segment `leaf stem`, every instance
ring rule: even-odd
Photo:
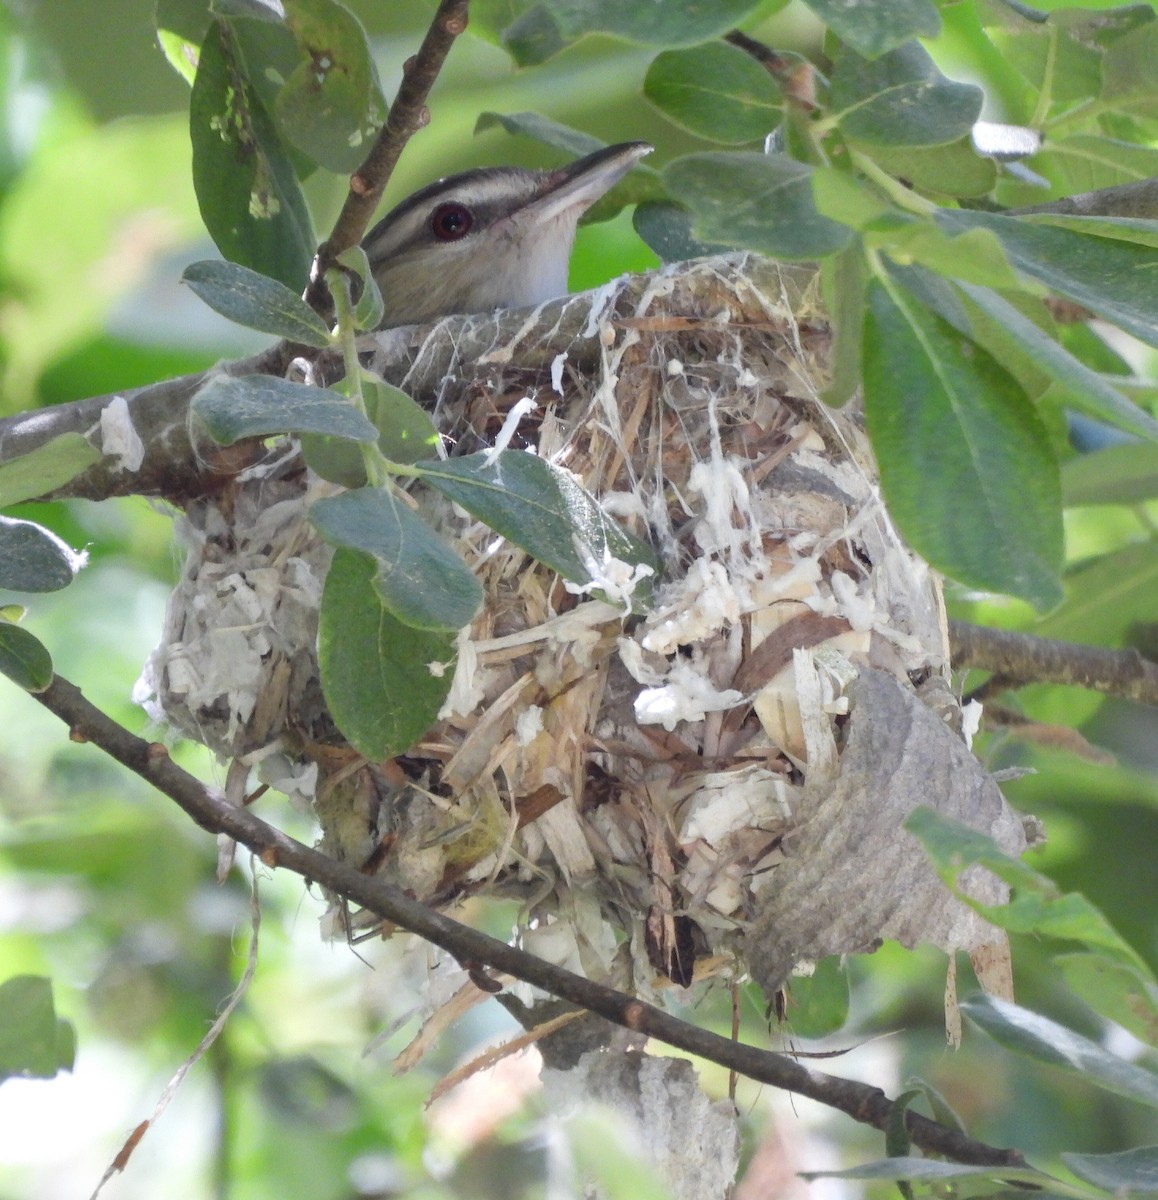
[[[920,196],[887,173],[865,153],[849,146],[850,158],[856,167],[894,202],[900,207],[923,217],[931,217],[937,210],[937,206],[932,202]]]
[[[348,276],[342,268],[337,267],[326,270],[325,279],[326,285],[334,301],[336,321],[336,340],[342,355],[348,397],[360,413],[372,420],[367,411],[362,385],[362,369],[358,358],[356,342],[357,330]],[[377,445],[360,444],[368,483],[375,487],[382,487],[389,478],[385,459]]]

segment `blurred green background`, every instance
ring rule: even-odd
[[[48,1082],[7,1081],[0,1089],[0,1197],[49,1200],[86,1194],[212,1020],[245,965],[249,899],[236,874],[224,888],[212,884],[215,845],[170,804],[90,748],[69,744],[64,729],[15,688],[0,683],[0,975],[43,973],[54,979],[58,1011],[78,1026],[77,1070]],[[401,939],[351,948],[318,937],[323,902],[293,878],[262,878],[264,916],[258,977],[209,1058],[198,1065],[106,1196],[186,1198],[546,1196],[545,1173],[563,1171],[559,1148],[545,1133],[528,1065],[516,1062],[424,1112],[432,1083],[479,1043],[514,1027],[495,1003],[475,1009],[410,1076],[393,1077],[389,1062],[412,1033],[422,954],[403,959]],[[215,316],[176,282],[184,264],[214,253],[200,223],[189,172],[186,87],[157,50],[148,0],[47,0],[0,7],[0,408],[5,413],[137,385],[206,366],[261,344]],[[983,1139],[1033,1150],[1041,1166],[1061,1149],[1109,1150],[1158,1141],[1153,1112],[1015,1061],[970,1029],[961,1052],[945,1052],[942,1019],[943,955],[885,950],[851,964],[853,1025],[834,1041],[866,1045],[823,1068],[895,1089],[912,1072],[935,1083]],[[1066,747],[995,738],[980,747],[993,766],[1033,766],[1039,773],[1007,785],[1012,803],[1045,819],[1050,839],[1033,864],[1098,904],[1145,959],[1157,969],[1158,725],[1154,712],[1068,689],[1036,687],[1020,697],[1031,717],[1077,728],[1115,760],[1095,763]],[[472,135],[479,112],[536,110],[606,140],[651,139],[661,163],[695,145],[641,101],[638,84],[653,51],[592,37],[542,67],[516,71],[501,49],[469,36],[459,41],[431,100],[432,123],[409,146],[387,196],[393,202],[432,178],[478,164],[560,162],[547,149],[497,131]],[[23,508],[91,555],[91,565],[66,592],[36,599],[28,621],[65,673],[99,705],[137,731],[147,724],[128,694],[160,631],[167,590],[180,565],[168,515],[139,500]],[[849,1122],[748,1084],[738,1093],[751,1155],[779,1145],[788,1196],[806,1193],[791,1171],[846,1165],[881,1153],[879,1139]],[[1135,1055],[1139,1049],[1123,1032],[1108,1031],[1061,986],[1049,949],[1025,939],[1014,947],[1019,999]],[[392,95],[434,5],[360,2],[350,3],[370,31],[385,92]],[[623,216],[581,231],[572,277],[577,289],[656,263]],[[1074,561],[1152,532],[1158,513],[1151,507],[1078,509],[1068,515]],[[1101,643],[1123,620],[1154,622],[1158,590],[1131,593],[1138,612],[1096,606],[1067,637]],[[820,26],[795,4],[757,31],[779,46],[815,52]],[[957,595],[955,612],[1022,628],[1032,620],[1022,605]],[[341,203],[343,180],[320,173],[306,185],[318,229],[324,231]],[[984,58],[962,33],[949,43],[955,73],[984,75]],[[744,1035],[759,1044],[769,1037],[760,996],[743,997]],[[729,997],[711,994],[688,1016],[727,1031]],[[305,818],[267,796],[263,811],[307,841],[314,835]],[[500,937],[509,935],[513,914],[498,907],[468,914]],[[220,783],[222,769],[186,746],[180,760]],[[813,1184],[816,1197],[858,1195],[852,1186]],[[792,1043],[792,1011],[771,1036],[773,1046]],[[724,1095],[724,1073],[706,1067],[708,1086]]]

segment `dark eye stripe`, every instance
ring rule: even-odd
[[[455,202],[447,202],[436,207],[430,218],[430,229],[435,237],[444,241],[459,240],[469,232],[473,223],[472,213],[466,206]]]

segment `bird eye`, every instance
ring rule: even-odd
[[[471,229],[473,222],[472,214],[467,207],[459,203],[443,203],[435,209],[430,220],[430,227],[434,236],[443,241],[454,241],[463,238]]]

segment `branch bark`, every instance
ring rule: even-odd
[[[324,275],[341,253],[357,245],[377,207],[403,149],[412,136],[430,121],[426,100],[455,39],[467,28],[469,0],[442,0],[416,55],[404,64],[402,82],[388,115],[363,163],[351,177],[347,196],[330,235],[317,251],[306,300],[315,305],[324,298]]]
[[[952,663],[958,669],[974,668],[992,671],[1004,687],[1014,687],[1032,683],[1051,683],[1076,686],[1151,705],[1158,705],[1158,666],[1133,649],[1116,650],[1044,638],[1029,634],[979,626],[954,619],[949,624]]]
[[[459,961],[477,963],[508,974],[620,1025],[741,1073],[749,1078],[813,1099],[883,1132],[891,1121],[895,1106],[881,1090],[858,1081],[826,1075],[786,1056],[739,1043],[687,1023],[659,1009],[563,969],[462,924],[418,902],[391,885],[311,849],[255,816],[249,809],[238,808],[173,762],[164,746],[137,737],[86,700],[78,688],[58,676],[35,699],[66,723],[73,741],[91,742],[177,803],[202,828],[214,834],[227,834],[253,851],[268,868],[281,867],[322,886],[444,949]],[[1020,1152],[991,1146],[908,1110],[904,1117],[914,1145],[958,1162],[1002,1168],[1027,1166]]]

